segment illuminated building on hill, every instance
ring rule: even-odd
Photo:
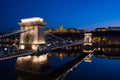
[[[93,31],[96,31],[101,32],[99,31],[103,32],[108,30],[105,28],[97,28]]]
[[[120,45],[120,27],[109,27],[107,28],[96,28],[93,32],[93,39],[96,43],[101,44],[115,45]]]
[[[109,31],[120,31],[120,27],[108,27],[107,31],[108,30]]]
[[[86,30],[79,30],[75,28],[72,28],[64,29],[62,24],[61,26],[60,24],[59,29],[49,28],[46,29],[47,32],[52,33],[84,33],[88,31]]]

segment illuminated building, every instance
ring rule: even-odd
[[[56,30],[53,28],[47,28],[46,31],[50,33],[52,33]]]
[[[64,29],[62,24],[61,26],[60,24],[59,29],[49,28],[46,29],[47,32],[52,33],[84,33],[88,31],[86,30],[79,30],[75,28],[72,28]]]
[[[88,32],[86,31],[88,30],[79,30],[75,28],[72,28],[64,29],[62,25],[61,26],[60,24],[59,29],[50,28],[46,29],[46,31],[55,35],[61,38],[69,41],[76,42],[82,39],[83,37],[84,39],[84,33]],[[53,38],[50,36],[47,40],[48,43],[57,42],[58,42],[58,40],[54,38]],[[48,36],[47,35],[47,37],[48,37]]]
[[[120,45],[120,27],[110,27],[106,28],[96,28],[93,32],[93,40],[97,43],[95,44],[99,44],[112,45]]]
[[[110,31],[120,31],[120,27],[110,27],[106,28],[97,28],[93,31],[95,32],[99,32]]]
[[[68,28],[68,32],[71,33],[76,33],[78,31],[74,28]]]
[[[120,45],[120,36],[109,36],[107,42],[109,44],[113,44]]]
[[[108,30],[105,28],[97,28],[94,30],[99,32],[100,31],[103,32]]]
[[[68,32],[65,28],[64,30],[62,24],[61,26],[60,24],[59,29],[49,28],[46,29],[47,32],[52,33],[67,33]]]
[[[60,25],[59,30],[61,33],[63,31],[63,27],[64,26]]]
[[[108,27],[107,31],[108,30],[109,31],[120,31],[120,27]]]

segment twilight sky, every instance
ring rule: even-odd
[[[20,19],[25,18],[36,17],[40,17],[44,18],[44,21],[47,22],[46,28],[59,28],[57,27],[61,24],[66,28],[75,27],[73,28],[84,29],[93,30],[97,27],[101,27],[116,26],[120,26],[120,0],[0,0],[0,32],[14,31],[15,30],[19,29],[18,22],[20,22]]]

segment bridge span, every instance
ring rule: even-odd
[[[33,18],[21,19],[21,22],[19,23],[20,27],[20,30],[15,31],[11,33],[2,35],[1,34],[0,39],[13,35],[20,33],[20,36],[19,49],[15,51],[17,52],[11,52],[5,53],[7,55],[4,55],[4,53],[1,54],[0,55],[1,56],[3,57],[0,57],[0,60],[3,60],[17,57],[22,56],[33,54],[36,52],[40,53],[44,53],[43,52],[60,48],[65,47],[76,45],[78,45],[82,44],[83,46],[90,45],[91,47],[92,43],[92,34],[90,33],[85,33],[84,35],[84,39],[83,39],[78,42],[72,42],[61,38],[51,33],[45,32],[44,29],[43,29],[46,24],[43,20],[43,18],[35,17]],[[42,46],[41,48],[41,44],[46,44],[45,37],[44,35],[46,35],[44,34],[51,35],[51,37],[53,37],[60,41],[62,43],[56,43],[54,46],[54,44],[50,46]]]

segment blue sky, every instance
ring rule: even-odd
[[[18,23],[18,21],[19,23],[21,18],[40,17],[44,18],[44,21],[47,22],[46,28],[51,28],[49,27],[55,28],[59,28],[57,27],[61,24],[66,28],[72,27],[80,29],[85,29],[92,30],[96,28],[97,27],[101,27],[116,26],[120,26],[120,0],[0,0],[0,32],[14,31],[15,30],[19,29]]]

